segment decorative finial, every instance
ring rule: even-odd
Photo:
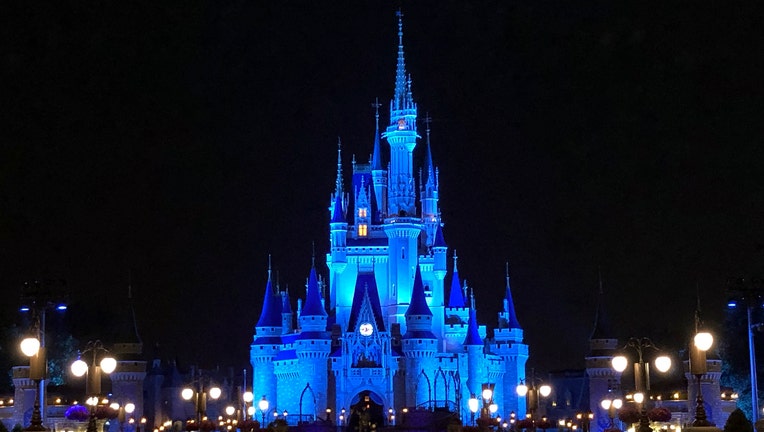
[[[312,262],[311,264],[314,269],[315,267],[315,241],[312,241]]]
[[[270,282],[271,278],[272,269],[271,266],[271,254],[268,254],[268,279]]]
[[[505,263],[505,273],[506,283],[508,287],[509,285],[509,278],[510,280],[509,271],[509,265],[507,260]]]
[[[457,254],[456,249],[454,249],[454,253],[453,257],[454,263],[454,272],[458,271],[457,270],[457,261],[458,257]]]
[[[338,135],[337,166],[336,192],[336,193],[341,194],[343,189],[342,172],[341,148],[341,139]]]

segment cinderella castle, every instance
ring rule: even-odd
[[[422,138],[418,130],[418,109],[405,67],[402,20],[398,13],[398,49],[394,91],[387,126],[381,132],[378,104],[370,163],[353,163],[349,186],[345,182],[341,153],[338,149],[337,180],[329,205],[329,251],[326,255],[327,269],[310,268],[305,295],[294,311],[288,294],[274,286],[269,272],[262,308],[249,354],[253,372],[253,394],[268,401],[270,407],[305,419],[326,413],[333,422],[357,404],[372,405],[386,414],[421,408],[443,408],[469,418],[468,401],[471,395],[480,395],[484,386],[492,387],[498,414],[525,413],[525,400],[516,396],[515,386],[524,379],[528,350],[514,310],[507,269],[505,298],[492,338],[487,340],[486,327],[477,323],[472,290],[463,285],[458,274],[456,252],[451,265],[439,207],[439,173],[433,161],[427,126],[424,166],[414,167],[413,154]]]

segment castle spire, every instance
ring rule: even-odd
[[[465,338],[463,345],[467,346],[474,345],[483,345],[483,342],[479,334],[477,321],[476,316],[474,296],[474,292],[470,292],[470,306],[469,314],[467,335]]]
[[[406,74],[404,57],[403,38],[402,21],[403,13],[399,9],[396,14],[398,18],[398,52],[396,74],[395,95],[393,105],[395,110],[401,110],[406,109],[407,105],[411,98],[410,91],[410,82],[407,78]]]
[[[379,117],[380,119],[379,111],[380,105],[377,97],[372,105],[375,109],[375,133],[373,151],[372,159],[371,164],[371,169],[374,170],[380,171],[384,169],[382,164],[381,155],[380,135],[379,124]]]
[[[505,296],[505,311],[507,314],[507,323],[509,328],[520,328],[520,325],[518,321],[511,292],[510,284],[509,267],[508,261],[505,264],[506,293]]]
[[[337,147],[338,145],[337,156],[337,172],[336,183],[335,194],[341,197],[343,190],[342,170],[341,149],[341,139],[342,138],[338,137],[338,142]]]
[[[465,300],[462,292],[461,283],[459,279],[457,264],[458,256],[455,250],[453,258],[454,262],[453,267],[453,272],[448,306],[452,308],[465,308]]]
[[[282,298],[276,296],[273,289],[271,276],[272,272],[271,267],[271,257],[269,253],[268,278],[265,290],[263,304],[259,320],[255,326],[258,327],[281,328],[282,324],[281,310],[282,306]]]
[[[612,334],[605,311],[604,294],[602,278],[600,269],[598,269],[598,279],[599,285],[597,307],[595,313],[595,317],[593,329],[589,340],[608,339],[612,338]]]
[[[437,188],[437,182],[435,176],[435,170],[432,158],[432,154],[430,140],[430,134],[431,130],[430,125],[432,121],[431,116],[430,118],[428,112],[425,117],[426,131],[426,149],[424,173],[425,175],[423,185],[426,189]]]
[[[307,285],[306,294],[306,300],[300,316],[327,316],[327,314],[323,306],[322,307],[321,297],[316,274],[315,267],[312,267],[310,273]]]

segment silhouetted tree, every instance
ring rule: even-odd
[[[728,418],[724,426],[724,432],[753,432],[753,425],[748,419],[743,411],[739,408],[738,408],[732,412]]]

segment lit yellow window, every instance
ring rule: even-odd
[[[367,225],[365,224],[359,224],[358,229],[358,235],[363,237],[367,236]]]
[[[358,217],[363,218],[367,217],[367,208],[359,208],[358,211]]]

